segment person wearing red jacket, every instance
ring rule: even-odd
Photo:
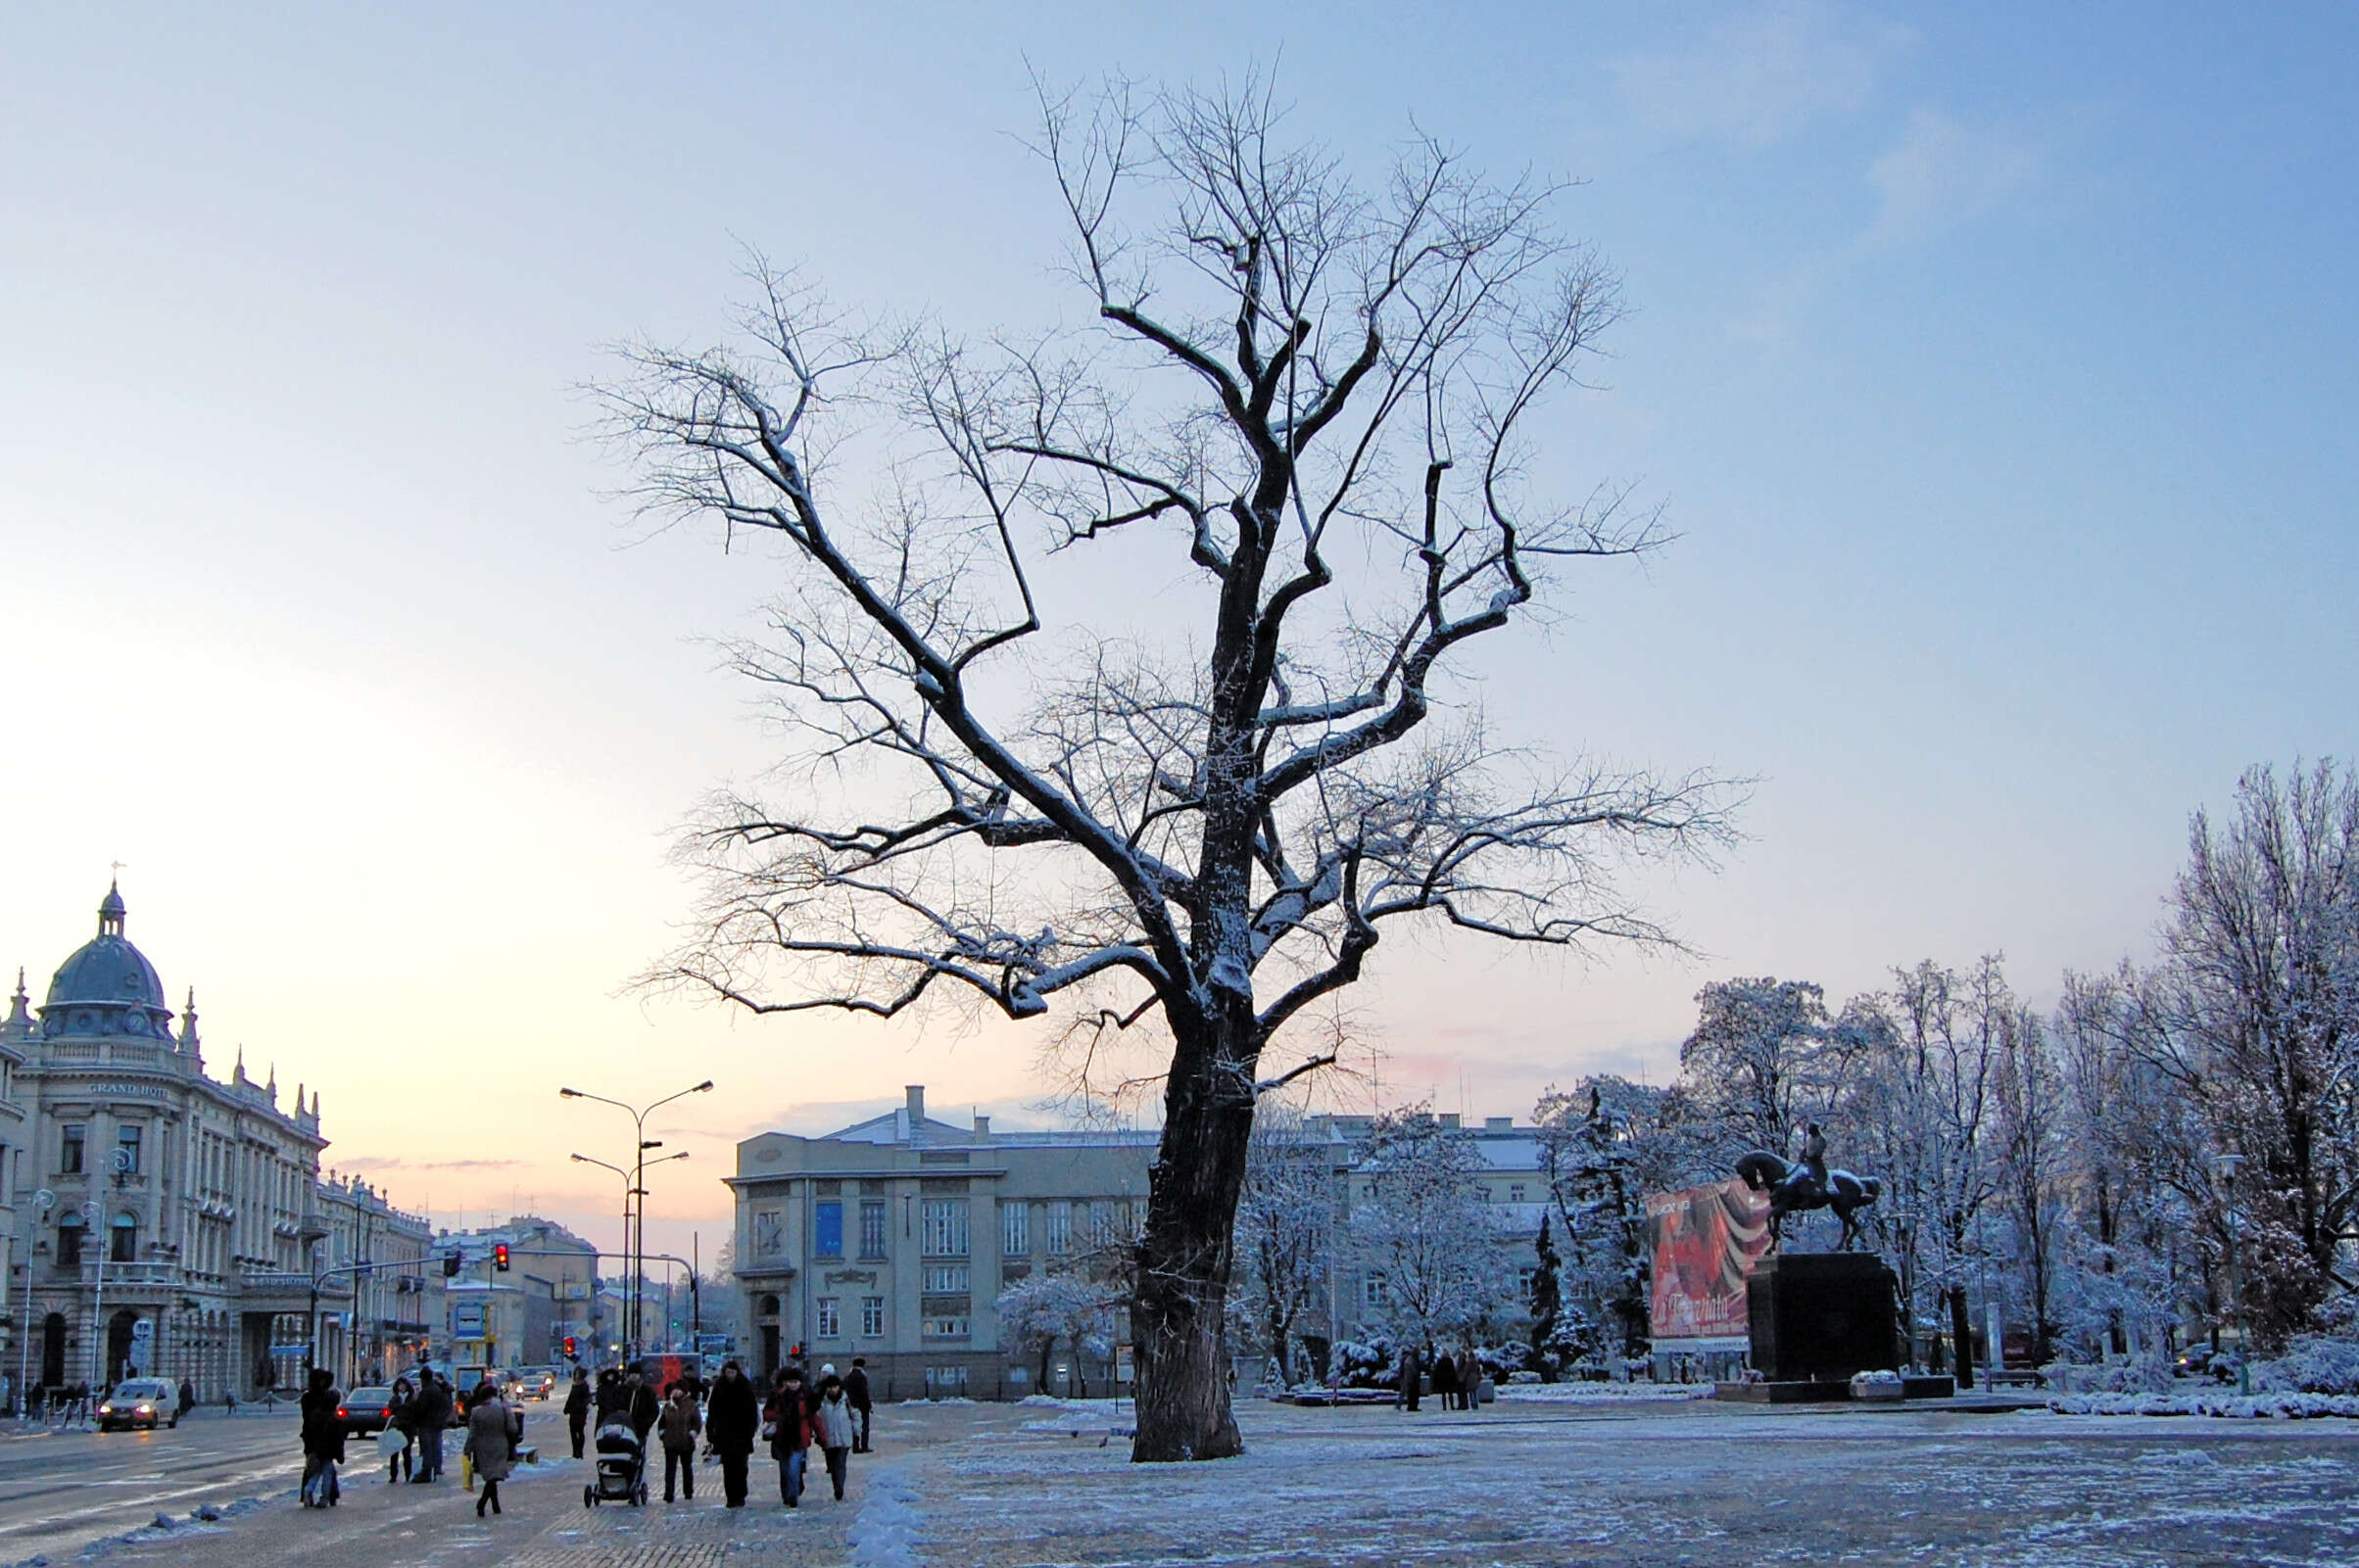
[[[781,1499],[788,1508],[798,1507],[803,1489],[808,1449],[812,1441],[810,1402],[798,1369],[791,1365],[779,1372],[777,1385],[763,1411],[764,1429],[769,1438],[772,1456],[779,1462]]]

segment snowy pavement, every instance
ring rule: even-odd
[[[1843,1562],[2093,1568],[2116,1564],[2323,1565],[2359,1563],[2359,1426],[2340,1422],[2267,1423],[1847,1409],[1774,1411],[1696,1403],[1489,1409],[1477,1415],[1244,1405],[1249,1453],[1240,1460],[1192,1466],[1131,1466],[1122,1442],[1040,1430],[1040,1421],[1005,1423],[914,1456],[907,1474],[916,1560],[964,1568],[1033,1565],[1287,1564],[1710,1564]]]

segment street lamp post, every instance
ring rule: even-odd
[[[2232,1308],[2237,1324],[2239,1337],[2238,1355],[2239,1390],[2241,1397],[2250,1395],[2248,1334],[2242,1301],[2239,1253],[2239,1232],[2241,1222],[2235,1204],[2234,1184],[2238,1170],[2246,1158],[2239,1154],[2223,1154],[2215,1158],[2214,1164],[2223,1180],[2227,1211],[2228,1254],[2231,1277]]]
[[[655,1109],[691,1094],[710,1091],[715,1085],[708,1079],[639,1108],[620,1101],[567,1087],[559,1087],[560,1097],[590,1100],[621,1109],[634,1117],[635,1141],[632,1189],[644,1189],[647,1150],[661,1147],[660,1142],[650,1143],[645,1136],[647,1118]],[[628,1340],[632,1356],[637,1354],[640,1324],[640,1302],[639,1269],[634,1267],[628,1289]],[[632,1245],[626,1213],[626,1263],[644,1250],[644,1192],[641,1192],[636,1246]]]
[[[21,1423],[30,1411],[26,1394],[29,1363],[32,1267],[30,1252],[28,1248],[25,1268],[25,1283],[19,1311],[21,1351],[20,1374],[15,1392],[17,1413]],[[42,1216],[57,1207],[58,1199],[53,1191],[43,1187],[33,1194],[29,1204],[34,1213],[33,1228],[36,1233],[42,1224]]]

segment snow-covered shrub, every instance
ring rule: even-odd
[[[1854,1400],[1871,1402],[1886,1402],[1902,1400],[1904,1392],[1904,1383],[1900,1374],[1889,1370],[1864,1370],[1854,1375],[1850,1381],[1850,1392]]]
[[[2044,1387],[2073,1393],[2119,1395],[2169,1394],[2174,1387],[2169,1361],[2158,1354],[2140,1358],[2115,1360],[2096,1365],[2053,1361],[2039,1368]]]
[[[1519,1369],[1509,1374],[1507,1381],[1510,1385],[1539,1385],[1543,1380],[1538,1372],[1526,1369]]]
[[[1344,1387],[1375,1388],[1397,1384],[1400,1368],[1396,1349],[1388,1337],[1378,1336],[1372,1341],[1338,1340],[1331,1347],[1331,1365],[1336,1383]]]
[[[2329,1335],[2308,1335],[2295,1337],[2283,1356],[2275,1360],[2256,1362],[2251,1369],[2251,1383],[2255,1392],[2359,1395],[2359,1340]]]

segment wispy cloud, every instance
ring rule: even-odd
[[[1672,141],[1720,141],[1758,148],[1782,141],[1822,117],[1855,112],[1866,103],[1885,69],[1914,43],[1914,33],[1896,24],[1854,22],[1828,5],[1797,0],[1733,15],[1707,28],[1691,47],[1623,57],[1607,63],[1622,101],[1642,126]]]
[[[515,1168],[527,1163],[514,1159],[475,1159],[445,1161],[413,1162],[398,1157],[373,1157],[363,1156],[334,1162],[336,1169],[350,1173],[367,1173],[390,1170],[419,1171]]]
[[[1867,176],[1880,195],[1879,211],[1864,239],[1871,247],[1887,249],[1911,243],[1982,216],[2033,184],[2041,170],[2041,148],[2027,133],[2000,123],[1972,124],[1936,109],[1915,109],[1901,139],[1872,163]]]

